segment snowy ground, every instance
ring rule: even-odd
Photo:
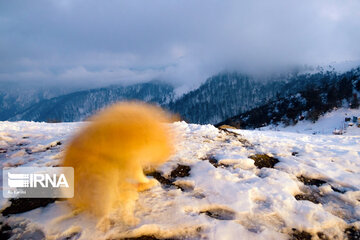
[[[31,235],[40,238],[45,235],[47,239],[118,239],[151,236],[155,239],[167,238],[176,239],[311,239],[341,239],[354,236],[360,228],[360,134],[338,135],[331,135],[277,131],[261,131],[233,130],[237,133],[217,129],[210,125],[195,125],[180,122],[172,124],[183,134],[183,141],[178,147],[178,153],[159,170],[162,176],[171,180],[168,185],[163,184],[141,194],[135,216],[142,220],[136,227],[126,227],[115,221],[110,230],[105,233],[95,229],[96,221],[84,212],[72,217],[70,207],[66,201],[57,201],[44,207],[2,218],[3,226],[14,235],[14,239]],[[0,122],[0,162],[2,166],[55,166],[60,164],[62,150],[68,139],[83,123],[62,123]],[[257,167],[254,160],[248,157],[257,154],[266,154],[280,161],[273,167]],[[179,165],[191,167],[185,168],[185,174],[171,174]],[[5,208],[11,204],[3,198],[0,205]]]

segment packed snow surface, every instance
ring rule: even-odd
[[[211,125],[199,125],[177,122],[172,125],[181,133],[182,137],[177,146],[177,152],[168,162],[157,170],[162,176],[170,179],[171,172],[180,165],[190,166],[189,176],[177,176],[171,186],[159,185],[140,194],[135,215],[141,221],[135,226],[128,226],[116,221],[115,213],[111,227],[105,231],[96,228],[96,219],[84,212],[75,214],[67,201],[57,201],[46,206],[22,213],[11,215],[0,220],[9,225],[17,234],[14,238],[30,232],[43,233],[47,239],[117,239],[150,236],[159,239],[163,238],[180,239],[288,239],[300,234],[311,234],[315,240],[323,236],[341,239],[345,238],[344,230],[350,227],[360,228],[360,134],[344,135],[318,134],[277,131],[220,130]],[[62,153],[69,139],[84,123],[45,123],[23,122],[0,122],[0,162],[3,167],[28,166],[58,166],[61,162]],[[260,167],[253,159],[255,154],[265,154],[269,157],[276,158],[279,162],[272,167]],[[1,205],[4,209],[11,203],[6,199],[2,199]]]

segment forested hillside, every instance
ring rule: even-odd
[[[351,108],[359,108],[360,84],[360,67],[342,74],[337,74],[333,72],[328,72],[324,74],[317,74],[301,80],[305,87],[297,93],[288,95],[283,97],[279,97],[271,101],[253,109],[237,115],[217,124],[218,125],[228,124],[240,128],[255,128],[271,124],[285,123],[285,125],[294,124],[300,120],[307,119],[315,122],[321,115],[338,107],[347,106]]]
[[[107,105],[120,101],[127,100],[139,100],[163,105],[170,101],[174,94],[172,86],[163,83],[155,82],[145,83],[137,84],[125,87],[123,86],[115,86],[109,87],[76,92],[64,95],[54,98],[42,101],[30,107],[23,112],[10,119],[11,120],[23,120],[59,122],[81,121]]]

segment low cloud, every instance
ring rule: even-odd
[[[127,84],[158,79],[164,80],[184,89],[196,86],[213,74],[225,69],[256,73],[266,70],[279,69],[290,66],[307,64],[316,65],[360,59],[360,2],[356,0],[291,1],[287,0],[263,1],[223,1],[211,0],[177,1],[160,0],[148,1],[111,1],[80,0],[26,1],[0,1],[0,82],[25,81],[29,83],[38,81],[51,84],[71,84],[90,87],[121,83]]]

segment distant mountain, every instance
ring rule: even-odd
[[[281,88],[285,85],[285,81],[266,81],[268,82],[257,81],[252,77],[234,72],[235,73],[222,73],[210,78],[197,89],[190,92],[168,105],[169,109],[180,114],[186,121],[194,123],[216,123],[239,113],[250,109],[259,105],[264,102],[276,96]]]
[[[271,124],[277,124],[282,123],[286,125],[295,124],[300,120],[307,119],[315,122],[321,115],[334,109],[345,106],[352,108],[359,108],[360,96],[360,67],[357,68],[342,74],[338,74],[334,72],[321,73],[310,75],[304,75],[294,83],[300,83],[302,87],[298,88],[298,92],[274,99],[262,105],[227,119],[217,124],[219,126],[224,124],[234,126],[238,128],[246,128],[250,129],[265,126]]]
[[[100,109],[115,102],[125,100],[138,100],[155,103],[181,116],[187,122],[204,124],[229,123],[244,127],[257,127],[272,122],[286,121],[293,122],[304,111],[308,111],[308,118],[326,110],[318,109],[319,100],[324,103],[325,99],[329,99],[324,109],[328,110],[329,106],[334,107],[340,104],[340,99],[350,99],[354,91],[342,93],[351,80],[356,74],[356,70],[345,73],[338,73],[334,71],[324,71],[320,69],[314,73],[291,72],[286,74],[261,77],[256,77],[234,72],[223,72],[207,79],[199,88],[185,94],[178,99],[174,99],[174,89],[171,85],[155,81],[127,86],[114,86],[74,92],[49,99],[39,98],[33,105],[26,104],[15,111],[6,112],[8,117],[1,120],[61,121],[63,122],[80,121],[85,119]],[[316,104],[316,110],[312,109]],[[350,84],[358,84],[354,82]]]
[[[16,86],[12,84],[2,84],[2,88],[0,90],[0,121],[8,120],[10,118],[22,112],[26,109],[35,104],[41,101],[61,95],[68,93],[68,89],[58,88],[33,88],[24,84]]]
[[[197,89],[190,92],[168,105],[169,109],[180,114],[186,121],[194,123],[209,123],[214,124],[223,121],[228,118],[247,111],[262,105],[267,102],[272,101],[277,98],[284,97],[298,92],[304,88],[310,82],[316,82],[324,78],[331,73],[336,74],[333,72],[324,72],[320,71],[314,74],[301,74],[294,72],[283,75],[274,75],[260,78],[237,73],[222,73],[210,78]]]
[[[114,102],[125,100],[138,100],[164,105],[168,103],[174,96],[174,91],[173,87],[167,84],[158,82],[149,82],[127,86],[113,86],[109,87],[76,92],[49,99],[41,101],[31,106],[9,120],[49,121],[58,121],[63,122],[80,121],[85,119],[100,109]]]

